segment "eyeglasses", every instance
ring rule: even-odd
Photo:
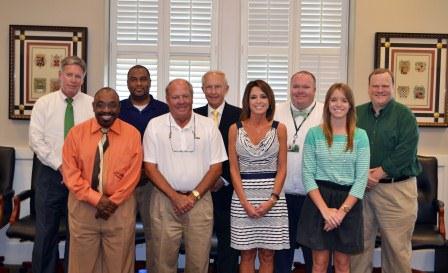
[[[190,134],[183,134],[184,137],[180,136],[182,135],[181,133],[177,134],[175,133],[173,134],[172,130],[171,115],[169,115],[169,136],[170,144],[172,152],[194,152],[195,150],[195,144],[197,139],[201,139],[196,135],[196,126],[195,117],[193,114],[193,130],[190,138]]]

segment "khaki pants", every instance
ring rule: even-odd
[[[213,225],[213,205],[210,192],[208,192],[202,197],[188,213],[178,216],[174,213],[171,202],[165,195],[154,187],[150,200],[151,233],[150,246],[150,268],[151,272],[164,273],[177,273],[177,268],[178,254],[182,238],[185,245],[186,258],[185,273],[204,273],[208,272],[209,258]]]
[[[379,184],[371,190],[367,191],[363,202],[364,226],[364,251],[360,254],[351,256],[351,272],[358,273],[368,273],[372,272],[372,263],[375,240],[378,230],[381,235],[381,264],[383,273],[411,273],[411,257],[412,253],[411,240],[417,215],[417,191],[416,178],[412,177],[405,181],[394,183],[389,183]]]
[[[70,193],[68,203],[70,235],[70,254],[69,273],[130,273],[134,272],[135,254],[135,226],[136,204],[134,196],[132,196],[121,204],[110,218],[106,221],[102,219],[95,219],[96,208],[85,202],[77,200],[72,192]]]

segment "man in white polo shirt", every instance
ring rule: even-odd
[[[146,129],[143,140],[145,172],[156,187],[150,198],[151,237],[150,244],[151,259],[149,268],[159,273],[168,273],[177,272],[178,252],[182,238],[185,244],[186,259],[185,273],[208,273],[209,255],[213,224],[213,207],[211,195],[209,190],[221,174],[222,162],[228,159],[221,135],[211,119],[192,112],[193,88],[187,80],[177,79],[170,82],[166,89],[166,100],[169,107],[170,113],[158,117],[151,120]]]

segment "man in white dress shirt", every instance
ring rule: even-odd
[[[35,189],[36,229],[36,237],[34,242],[32,258],[32,272],[37,273],[55,273],[57,262],[59,258],[57,233],[61,219],[67,215],[67,206],[68,190],[62,182],[62,148],[65,136],[73,125],[80,123],[94,116],[92,108],[93,97],[80,92],[86,72],[86,63],[77,56],[70,56],[62,59],[59,77],[61,86],[60,90],[45,95],[38,99],[34,105],[31,116],[29,131],[29,144],[32,150],[40,161],[37,173]],[[65,252],[65,265],[67,267],[69,234],[67,232],[67,238]]]
[[[310,128],[318,125],[322,122],[323,104],[315,100],[316,90],[316,80],[314,75],[307,71],[300,71],[291,76],[290,87],[290,100],[276,106],[274,119],[279,121],[286,125],[287,129],[288,156],[287,161],[287,174],[285,182],[284,189],[288,210],[290,241],[290,249],[276,251],[275,256],[275,273],[290,273],[293,263],[295,249],[299,247],[296,241],[297,227],[303,202],[305,200],[306,194],[302,181],[302,150],[306,134]],[[311,273],[312,265],[311,249],[301,246],[304,257],[305,265],[307,273]]]
[[[192,112],[193,88],[187,80],[177,79],[170,82],[166,89],[166,100],[169,107],[170,113],[152,119],[146,129],[143,140],[144,154],[144,164],[146,173],[155,186],[150,199],[151,236],[150,245],[151,256],[149,268],[155,272],[162,273],[168,273],[177,272],[177,264],[179,247],[182,239],[185,245],[186,258],[185,273],[208,273],[209,257],[213,224],[213,207],[211,195],[209,191],[221,174],[222,162],[228,159],[221,135],[211,119]]]

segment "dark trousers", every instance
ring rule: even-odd
[[[274,263],[274,273],[290,273],[293,264],[294,256],[295,249],[301,247],[304,258],[305,265],[305,269],[306,273],[312,273],[312,251],[307,247],[299,245],[296,241],[297,237],[297,228],[303,204],[306,197],[305,195],[285,194],[287,205],[288,211],[289,227],[290,245],[290,249],[279,250],[275,252]],[[332,273],[332,268],[330,264],[327,271],[328,273]]]
[[[34,243],[32,255],[32,269],[33,273],[51,273],[55,272],[58,259],[59,259],[58,242],[58,231],[61,220],[67,221],[67,204],[68,190],[62,182],[62,177],[60,173],[47,166],[40,164],[37,175],[35,190],[36,230],[36,237]],[[69,244],[68,225],[67,226],[67,239],[64,252],[65,262],[64,267],[67,268],[68,258],[68,249]]]
[[[216,261],[216,265],[215,272],[220,273],[233,273],[238,272],[238,265],[239,251],[236,250],[230,247],[230,204],[227,199],[231,200],[231,197],[233,190],[231,187],[223,187],[216,193],[212,193],[214,208],[214,230],[216,234],[218,241],[218,245]],[[222,202],[223,198],[227,201]]]

